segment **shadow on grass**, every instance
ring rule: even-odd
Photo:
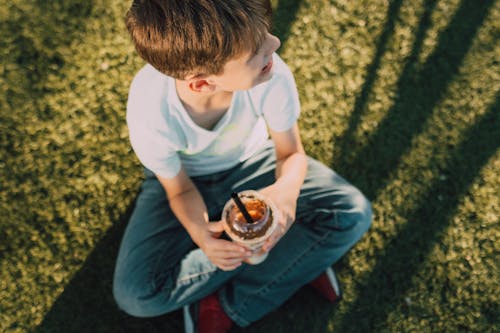
[[[61,0],[49,1],[39,0],[24,3],[23,7],[13,4],[4,5],[8,14],[0,23],[0,46],[3,50],[2,61],[9,65],[3,67],[3,77],[5,84],[5,97],[6,105],[2,105],[2,109],[0,113],[0,122],[11,129],[19,128],[19,132],[25,134],[22,138],[26,143],[19,144],[20,137],[7,137],[8,131],[0,145],[0,149],[6,152],[7,157],[13,160],[22,153],[18,146],[31,143],[26,129],[30,126],[30,121],[39,121],[50,120],[52,114],[46,105],[42,105],[40,101],[44,95],[51,92],[46,85],[46,80],[49,75],[59,73],[67,61],[59,51],[70,47],[71,42],[85,30],[86,21],[92,12],[94,1],[77,2],[68,0]],[[58,232],[69,236],[68,244],[78,244],[67,224],[61,216],[55,215],[52,223],[42,223],[46,221],[35,214],[23,222],[29,224],[29,228],[36,229],[45,245],[55,253],[58,251],[51,237]],[[37,177],[32,174],[28,174],[24,167],[16,166],[8,176],[18,178],[20,184]],[[2,242],[7,244],[14,243],[10,239],[17,236],[15,232],[2,235]],[[29,110],[29,114],[18,115],[20,110],[26,110],[25,103],[31,103],[36,106]],[[36,193],[42,196],[49,196],[48,192],[44,189]],[[21,206],[21,197],[16,208],[25,212],[26,208]],[[0,259],[9,254],[0,250]]]
[[[430,200],[444,194],[446,198],[437,209],[435,204],[422,205],[406,217],[408,222],[389,245],[384,249],[385,255],[377,260],[377,263],[354,303],[349,306],[350,310],[340,323],[335,327],[335,331],[342,332],[354,331],[359,332],[372,332],[376,327],[385,326],[387,315],[401,305],[404,293],[412,286],[412,277],[418,274],[420,267],[435,244],[439,243],[462,198],[467,192],[481,170],[500,147],[500,99],[498,95],[490,109],[476,124],[472,125],[461,144],[451,151],[447,170],[442,170],[447,176],[447,181],[435,183],[428,191],[425,197]],[[494,309],[494,304],[484,304],[482,316],[493,325],[498,320],[487,308]],[[362,313],[369,313],[369,321],[360,319],[368,317]]]
[[[411,55],[404,68],[398,83],[398,97],[384,119],[379,125],[376,132],[365,147],[349,156],[338,156],[339,164],[336,169],[360,186],[369,198],[373,198],[378,190],[384,186],[389,174],[409,148],[414,137],[420,133],[429,117],[438,103],[446,92],[448,86],[458,73],[460,66],[472,43],[477,31],[482,24],[493,2],[489,0],[478,3],[472,0],[464,0],[447,27],[441,34],[436,48],[420,68],[416,62],[416,58],[420,51],[431,11],[435,4],[436,0],[426,0],[426,11],[418,29],[416,38]],[[354,118],[360,118],[357,113]]]
[[[349,144],[354,140],[353,136],[358,126],[365,107],[377,76],[377,72],[380,66],[380,62],[385,51],[388,41],[393,33],[397,18],[399,14],[402,3],[402,0],[394,0],[389,5],[386,16],[386,23],[376,45],[376,52],[372,61],[367,70],[365,81],[360,92],[355,101],[353,110],[350,117],[346,132],[341,136],[340,140],[335,144],[339,146],[339,152],[338,156],[344,156],[350,149]],[[422,20],[420,26],[425,26],[428,24],[422,24],[424,20]]]
[[[119,221],[109,229],[88,257],[82,267],[70,281],[44,318],[43,322],[38,326],[34,332],[39,333],[68,332],[135,332],[139,333],[158,332],[182,332],[182,318],[178,312],[172,313],[166,316],[152,319],[141,319],[130,317],[118,309],[115,303],[111,292],[114,267],[120,242],[126,225],[132,212],[135,203],[133,202]]]
[[[297,12],[300,7],[302,0],[280,0],[278,6],[273,10],[272,20],[273,24],[272,29],[273,34],[280,38],[282,45],[286,43],[289,37],[290,31],[291,26],[296,19]],[[279,52],[283,48],[280,48]]]
[[[498,96],[490,110],[477,123],[472,125],[459,146],[450,148],[447,170],[442,171],[448,175],[447,181],[433,184],[425,197],[434,199],[441,193],[446,193],[446,199],[442,202],[419,207],[405,218],[409,221],[384,250],[384,255],[379,258],[375,267],[368,277],[355,302],[349,305],[349,309],[343,320],[335,325],[335,331],[342,332],[352,331],[369,332],[385,326],[387,315],[398,307],[404,294],[411,286],[412,277],[416,275],[434,245],[440,241],[458,205],[476,177],[499,147],[500,139],[500,117],[498,111],[499,101]],[[487,16],[494,1],[480,1],[464,0],[441,35],[436,48],[423,65],[419,68],[415,60],[420,51],[431,11],[435,4],[435,0],[428,0],[426,4],[426,11],[421,21],[411,55],[398,82],[398,97],[367,146],[355,153],[352,159],[343,159],[338,169],[359,186],[373,199],[384,186],[390,173],[409,148],[414,137],[421,132],[426,121],[445,93],[448,86],[457,74],[478,30]],[[373,80],[369,76],[357,103],[351,126],[356,126]],[[425,220],[425,228],[422,227],[421,220]]]
[[[86,21],[90,16],[94,7],[94,0],[76,2],[68,0],[62,0],[48,1],[38,0],[31,3],[31,8],[19,7],[14,4],[9,5],[9,17],[0,24],[6,36],[13,36],[8,40],[12,46],[6,46],[12,49],[8,56],[18,65],[17,69],[23,72],[18,81],[12,83],[16,85],[21,85],[25,91],[26,95],[30,97],[46,93],[44,84],[47,77],[50,73],[57,73],[65,64],[66,60],[60,52],[61,49],[67,47],[85,31]]]
[[[38,0],[26,2],[21,7],[14,3],[5,5],[8,14],[0,23],[0,46],[4,51],[2,61],[9,65],[3,67],[3,77],[5,84],[5,100],[7,105],[3,105],[0,114],[0,123],[10,127],[0,144],[0,149],[6,153],[8,165],[13,165],[19,155],[24,154],[19,147],[31,144],[31,132],[26,128],[32,128],[31,123],[49,120],[54,116],[47,105],[40,101],[51,92],[46,84],[49,74],[58,75],[67,61],[61,52],[71,47],[71,43],[80,36],[85,29],[87,21],[93,10],[94,0],[78,2],[67,0],[50,1]],[[57,209],[50,207],[54,214],[51,223],[46,223],[45,217],[42,217],[23,206],[25,199],[21,196],[18,201],[14,200],[13,210],[20,211],[20,216],[29,216],[19,224],[27,224],[27,228],[37,230],[42,242],[54,253],[60,252],[53,238],[57,233],[66,235],[70,247],[78,243],[64,218],[58,213]],[[8,176],[17,179],[20,184],[32,182],[38,186],[36,196],[49,197],[49,190],[41,186],[36,174],[31,173],[21,165],[12,166],[12,172],[8,172]],[[0,234],[5,244],[18,244],[12,238],[19,236],[16,232],[1,230]],[[5,251],[0,251],[0,259],[10,254]],[[9,130],[18,131],[15,136],[9,136]],[[26,104],[35,106],[27,111]]]

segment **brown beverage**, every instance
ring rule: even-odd
[[[252,219],[252,221],[248,222],[233,200],[229,200],[226,204],[223,211],[222,218],[224,224],[224,228],[226,232],[232,240],[245,246],[251,249],[254,255],[246,260],[250,264],[257,264],[266,259],[268,253],[262,253],[261,249],[263,244],[272,233],[277,225],[274,216],[276,210],[273,204],[266,198],[255,191],[249,190],[238,193],[238,195]]]

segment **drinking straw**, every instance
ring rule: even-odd
[[[246,208],[240,199],[237,193],[233,192],[232,192],[231,196],[232,198],[247,221],[248,223],[252,223],[254,222],[252,218],[246,209]]]

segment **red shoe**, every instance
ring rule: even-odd
[[[309,283],[309,285],[313,287],[318,293],[332,303],[334,303],[340,300],[342,296],[339,284],[334,272],[332,268],[328,267],[325,272]]]
[[[191,311],[188,305],[184,307],[184,315],[185,333],[227,333],[233,325],[232,320],[226,315],[216,295],[217,294],[212,294],[199,301],[198,307],[198,311]],[[195,324],[192,318],[192,313],[197,312],[198,317]]]

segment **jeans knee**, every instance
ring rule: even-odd
[[[134,272],[129,272],[129,274],[115,274],[112,290],[114,299],[117,305],[121,310],[130,315],[136,317],[152,317],[161,315],[175,310],[179,307],[172,296],[172,290],[169,279],[164,279],[152,280],[148,274],[134,274]]]
[[[112,288],[113,294],[114,299],[117,305],[121,310],[130,315],[136,317],[144,317],[148,315],[144,311],[142,303],[145,297],[144,284],[134,280],[115,275]]]
[[[372,206],[370,201],[361,193],[359,193],[359,196],[357,200],[359,213],[359,221],[358,223],[363,227],[364,233],[368,230],[372,223]]]
[[[354,242],[358,241],[371,225],[372,221],[372,209],[370,201],[359,191],[356,189],[348,195],[348,200],[344,202],[342,209],[337,210],[334,217],[333,226],[335,230],[343,232],[345,237],[351,241]]]
[[[126,282],[121,279],[114,278],[112,292],[113,290],[113,295],[115,302],[120,309],[130,315],[135,316],[135,312],[133,308],[133,304],[136,304],[137,294],[136,296]]]

